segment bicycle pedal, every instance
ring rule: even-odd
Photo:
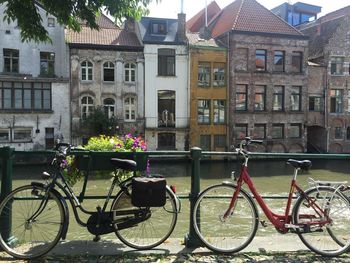
[[[97,242],[101,240],[101,237],[98,235],[96,235],[93,239],[94,242]]]
[[[262,220],[261,219],[260,223],[262,226],[263,227],[267,227],[268,225],[266,221]]]

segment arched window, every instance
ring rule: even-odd
[[[107,98],[103,100],[103,104],[104,110],[106,114],[108,117],[109,118],[113,117],[115,114],[115,100],[111,98]]]
[[[126,63],[124,67],[125,71],[125,79],[124,77],[125,82],[135,82],[136,69],[136,65],[133,63]]]
[[[128,96],[124,98],[124,117],[125,121],[132,121],[136,120],[136,101],[135,97],[131,96]]]
[[[350,140],[350,127],[347,127],[347,132],[346,136],[347,140]]]
[[[106,81],[112,81],[110,82],[114,81],[114,65],[113,63],[108,61],[103,64],[103,80]]]
[[[89,61],[83,61],[81,64],[81,80],[86,81],[90,81],[92,80],[93,72],[93,64]]]
[[[86,119],[86,117],[87,117],[93,112],[94,108],[94,99],[90,96],[85,96],[81,98],[81,115],[82,119]]]

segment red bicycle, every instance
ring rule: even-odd
[[[290,186],[287,203],[283,214],[274,213],[267,205],[262,197],[256,189],[248,173],[248,167],[249,153],[246,149],[249,144],[262,143],[262,141],[252,140],[248,136],[240,143],[240,147],[236,150],[242,161],[241,171],[238,177],[234,178],[237,183],[225,182],[209,187],[200,193],[194,207],[193,215],[194,228],[201,241],[210,249],[216,252],[233,253],[244,249],[253,239],[257,231],[259,222],[258,210],[254,198],[267,218],[280,234],[295,233],[308,248],[318,254],[326,256],[336,256],[348,251],[350,247],[350,207],[349,200],[342,191],[346,187],[343,182],[325,183],[318,181],[314,181],[314,186],[304,191],[298,185],[296,180],[299,169],[308,169],[311,165],[310,160],[296,160],[290,159],[286,162],[294,167],[294,174]],[[252,195],[241,186],[246,184]],[[292,209],[293,197],[297,197]],[[261,221],[262,226],[266,226],[265,222]]]

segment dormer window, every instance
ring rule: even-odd
[[[153,22],[152,25],[152,34],[157,34],[162,35],[166,34],[166,23],[164,22]]]

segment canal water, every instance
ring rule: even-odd
[[[178,217],[178,221],[172,237],[183,238],[189,231],[189,203],[188,196],[190,192],[191,184],[191,164],[187,161],[171,160],[161,161],[151,161],[151,173],[165,175],[168,185],[176,185],[177,193],[184,198],[181,198],[182,210]],[[293,172],[293,168],[285,163],[285,160],[251,160],[249,163],[249,170],[256,187],[262,195],[269,196],[287,196],[290,182]],[[307,187],[308,178],[310,177],[316,180],[339,181],[350,181],[350,164],[349,160],[312,160],[313,165],[309,171],[301,172],[298,177],[298,182],[300,186]],[[200,183],[201,189],[213,184],[219,183],[225,180],[231,180],[231,171],[238,171],[239,165],[236,161],[202,161],[201,166],[201,179]],[[14,187],[26,184],[33,180],[40,180],[40,173],[48,168],[44,166],[14,167]],[[111,177],[103,177],[105,178],[91,176],[87,186],[86,195],[106,195],[111,183]],[[67,240],[77,239],[86,240],[92,240],[93,236],[84,228],[79,226],[76,222],[72,212],[70,214],[70,222]],[[267,204],[277,213],[283,213],[286,200],[266,199]],[[102,205],[104,200],[84,200],[83,206],[91,210],[95,210],[98,204]],[[274,227],[263,228],[260,224],[257,235],[263,235],[267,233],[275,233]],[[83,182],[79,182],[73,189],[78,196]],[[108,239],[117,239],[113,233],[102,237]],[[260,209],[260,221],[266,219]],[[87,216],[82,216],[83,221],[87,219]]]

